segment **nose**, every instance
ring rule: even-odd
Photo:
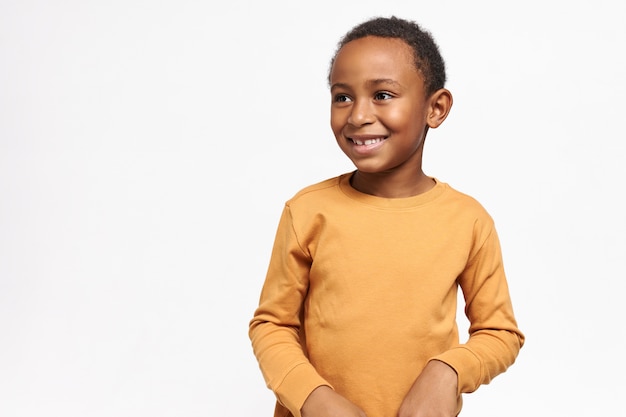
[[[357,100],[353,102],[353,103],[348,120],[348,123],[354,126],[359,127],[364,125],[374,123],[375,117],[372,107],[372,103],[367,100]]]

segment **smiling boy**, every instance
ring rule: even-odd
[[[341,41],[330,67],[331,127],[340,148],[355,165],[356,170],[302,189],[284,205],[260,302],[248,329],[255,354],[267,383],[278,399],[274,416],[333,417],[410,417],[457,416],[462,406],[461,394],[473,391],[512,365],[525,339],[515,320],[506,280],[498,237],[491,217],[477,201],[422,171],[424,141],[430,128],[437,128],[447,117],[452,105],[452,95],[445,87],[445,66],[432,37],[413,22],[393,17],[371,19],[352,29]],[[456,319],[457,288],[462,288],[470,325],[468,341],[460,344]]]

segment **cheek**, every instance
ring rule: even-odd
[[[424,115],[415,109],[404,109],[396,111],[386,119],[386,124],[389,129],[395,133],[405,135],[410,138],[417,138],[423,135],[426,125],[426,121]]]
[[[336,136],[340,134],[344,124],[343,120],[339,112],[335,111],[336,110],[331,110],[330,119],[330,125],[331,129],[335,135]]]
[[[401,109],[397,108],[395,109],[390,109],[386,112],[384,117],[386,125],[392,130],[399,129],[404,130],[408,126],[415,122],[415,118],[417,115],[410,111],[406,109]]]

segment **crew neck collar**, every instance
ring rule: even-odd
[[[435,182],[434,187],[423,193],[411,197],[395,198],[385,198],[363,193],[353,188],[350,183],[350,179],[355,171],[344,174],[339,177],[339,187],[344,194],[351,199],[363,204],[380,208],[397,209],[402,209],[420,206],[427,204],[439,197],[445,191],[446,185],[433,177],[432,178]]]

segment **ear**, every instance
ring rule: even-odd
[[[453,101],[451,92],[444,88],[441,88],[432,94],[429,100],[429,109],[427,117],[427,123],[430,128],[436,128],[440,126],[447,117],[451,109]]]

